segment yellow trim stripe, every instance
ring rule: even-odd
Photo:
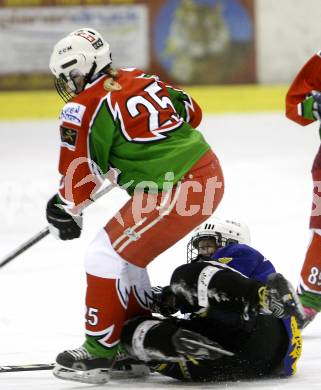
[[[287,86],[274,85],[272,86],[250,85],[232,86],[216,86],[186,87],[184,88],[198,103],[202,108],[204,113],[226,113],[284,111],[285,97]],[[0,92],[0,120],[48,119],[57,119],[64,104],[54,89],[50,91]]]

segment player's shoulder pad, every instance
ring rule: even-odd
[[[97,81],[97,87],[95,87],[95,84],[91,85],[67,103],[65,105],[62,109],[60,116],[60,123],[69,128],[71,124],[73,128],[83,127],[82,126],[85,118],[89,120],[93,114],[102,103],[107,93],[108,92],[101,87],[103,79],[102,78]],[[98,82],[100,82],[99,86]]]
[[[130,73],[135,76],[142,75],[146,74],[146,72],[140,69],[133,67],[129,67],[127,68],[120,68],[120,71],[127,73]]]
[[[134,67],[128,67],[126,68],[120,68],[121,71],[131,72],[138,71],[140,70]],[[142,72],[141,70],[140,72]]]

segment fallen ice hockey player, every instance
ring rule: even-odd
[[[274,266],[257,251],[244,243],[249,242],[249,233],[245,225],[213,218],[195,231],[189,246],[189,263],[178,267],[172,275],[170,285],[155,295],[159,310],[164,315],[168,316],[178,311],[182,313],[192,313],[188,319],[145,317],[138,317],[127,322],[122,334],[121,341],[129,355],[145,362],[156,371],[164,375],[182,380],[199,381],[217,381],[249,379],[271,376],[287,376],[295,374],[297,361],[301,353],[302,341],[296,318],[303,316],[303,309],[291,285],[281,274],[275,272]],[[191,256],[196,250],[196,258]]]

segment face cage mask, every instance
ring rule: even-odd
[[[206,256],[199,256],[198,250],[198,246],[199,242],[203,239],[215,239],[215,244],[216,242],[217,249],[227,246],[231,244],[238,243],[238,240],[230,238],[226,239],[227,238],[222,237],[221,233],[216,232],[215,235],[207,235],[201,236],[195,239],[192,238],[189,242],[187,246],[187,263],[192,263],[200,260],[204,260]]]
[[[56,90],[65,103],[68,103],[76,94],[71,91],[67,86],[67,82],[60,77],[59,79],[55,78],[54,81]]]
[[[56,90],[65,103],[68,103],[71,99],[84,90],[86,85],[90,82],[95,71],[97,66],[96,62],[94,62],[90,70],[84,77],[84,83],[82,89],[77,93],[77,86],[72,75],[75,70],[71,71],[69,74],[69,81],[63,73],[61,73],[58,79],[56,77],[54,80]],[[79,73],[76,72],[75,77],[79,76]]]

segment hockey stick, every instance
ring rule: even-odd
[[[186,338],[181,338],[181,339],[189,344],[193,344],[197,346],[204,347],[204,348],[212,351],[217,352],[223,355],[230,356],[234,356],[234,353],[224,349],[200,342],[195,340],[191,340]]]
[[[127,379],[140,378],[148,376],[150,372],[149,368],[144,364],[139,364],[135,365],[131,365],[130,369],[127,368],[122,370],[118,369],[114,370],[111,367],[109,374],[111,379],[116,380],[123,379]],[[16,372],[37,371],[45,371],[43,370],[51,371],[55,367],[55,363],[47,364],[40,364],[16,365],[0,366],[0,373],[12,373]]]
[[[8,255],[4,257],[0,264],[0,268],[4,266],[15,258],[20,254],[22,253],[39,241],[49,234],[49,229],[50,228],[46,227],[30,239],[24,243],[22,244],[16,249]]]
[[[19,365],[14,365],[0,366],[0,373],[16,372],[29,371],[51,370],[52,370],[54,366],[54,362],[50,364],[39,364]]]
[[[49,227],[46,227],[31,238],[27,241],[22,244],[16,249],[3,258],[0,263],[0,268],[1,268],[17,257],[19,255],[24,252],[36,243],[38,242],[48,235],[49,235],[50,231],[49,232]],[[110,184],[100,191],[95,194],[92,198],[90,198],[91,202],[93,202],[97,200],[104,195],[110,191],[116,185]]]
[[[49,364],[38,364],[16,365],[10,365],[0,366],[0,373],[31,371],[52,370],[56,363],[51,363]],[[220,354],[230,356],[234,356],[234,353],[227,350],[223,349],[207,344],[193,340],[182,338],[182,340],[186,341],[191,344],[198,346],[203,347],[209,350],[220,353]],[[135,367],[138,367],[142,365],[145,367],[145,362],[136,362]],[[116,375],[119,370],[114,371],[116,372],[111,371],[111,374]],[[137,371],[140,368],[136,368]]]

